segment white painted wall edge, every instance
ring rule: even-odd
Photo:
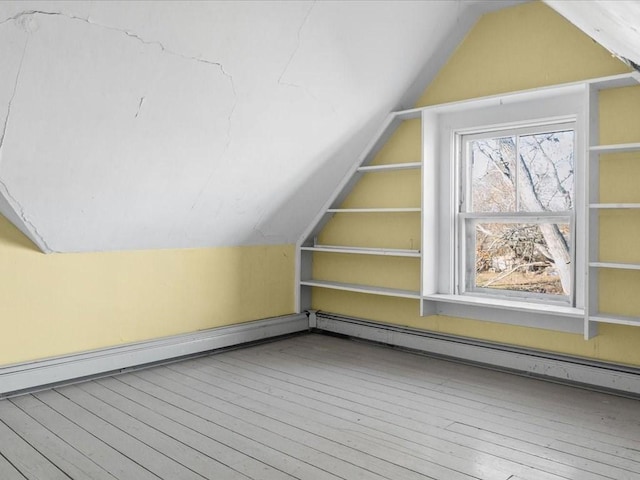
[[[346,335],[418,351],[437,356],[495,368],[555,381],[625,394],[640,395],[640,368],[634,368],[601,362],[500,345],[432,333],[410,328],[319,312],[311,312],[318,330]]]
[[[309,322],[307,315],[303,313],[253,321],[191,333],[123,345],[63,356],[0,367],[0,398],[20,391],[97,375],[189,355],[308,330]]]

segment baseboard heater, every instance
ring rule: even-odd
[[[428,355],[520,374],[640,398],[640,369],[626,366],[543,352],[455,336],[432,333],[416,329],[319,311],[271,318],[164,338],[0,367],[0,398],[79,380],[118,372],[188,356],[307,331],[327,332],[371,341]]]
[[[309,321],[306,313],[302,313],[253,321],[191,333],[90,351],[41,360],[0,367],[0,398],[38,389],[107,374],[187,356],[282,336],[309,330]]]
[[[555,354],[461,337],[432,333],[416,329],[318,311],[310,314],[310,326],[320,332],[328,332],[371,341],[415,351],[436,357],[483,366],[510,372],[628,396],[636,398],[640,396],[640,369],[621,365]]]

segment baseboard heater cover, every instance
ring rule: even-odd
[[[630,367],[587,359],[555,354],[472,339],[428,332],[421,330],[339,315],[319,311],[311,313],[310,322],[317,330],[339,334],[412,350],[439,357],[495,368],[529,376],[636,397],[640,396],[640,368]]]
[[[303,313],[276,317],[163,338],[101,349],[92,351],[0,367],[0,398],[19,392],[116,371],[169,360],[175,358],[191,355],[308,330],[309,322],[307,314]]]

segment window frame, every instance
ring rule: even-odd
[[[423,315],[439,314],[577,333],[583,332],[586,266],[586,183],[588,119],[587,84],[581,83],[462,101],[422,109],[423,142],[422,295],[421,310]],[[459,135],[471,132],[501,130],[507,125],[511,129],[564,122],[575,122],[575,206],[573,227],[575,268],[572,305],[485,296],[474,292],[460,292],[457,288],[456,256],[459,249],[456,233],[458,198],[459,163],[456,158],[459,147]]]
[[[544,304],[575,306],[576,279],[576,250],[575,231],[576,217],[576,203],[574,198],[572,210],[529,212],[518,210],[511,212],[476,212],[471,209],[472,198],[471,165],[469,151],[469,143],[478,139],[511,136],[516,137],[558,131],[572,131],[574,135],[573,149],[574,159],[573,171],[576,171],[577,151],[577,121],[564,119],[560,121],[538,122],[525,126],[520,125],[514,128],[509,124],[488,129],[481,128],[455,132],[455,153],[458,170],[456,192],[458,196],[456,203],[455,239],[457,246],[455,254],[455,291],[462,295],[476,295]],[[511,290],[500,290],[478,287],[475,283],[475,225],[483,220],[495,223],[517,223],[536,224],[567,223],[571,233],[570,243],[571,270],[570,275],[571,292],[567,295],[541,294]],[[574,173],[574,196],[576,177]]]

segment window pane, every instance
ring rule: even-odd
[[[573,209],[574,199],[574,131],[557,131],[532,135],[520,136],[518,140],[519,161],[518,166],[518,191],[519,211],[533,212],[548,211],[568,211]]]
[[[569,248],[569,224],[477,223],[475,230],[475,287],[533,293],[559,295],[568,295],[570,291],[571,271]]]
[[[515,180],[515,136],[506,137],[472,140],[469,145],[469,153],[471,157],[471,189],[472,205],[469,211],[476,212],[514,212],[516,207]]]

